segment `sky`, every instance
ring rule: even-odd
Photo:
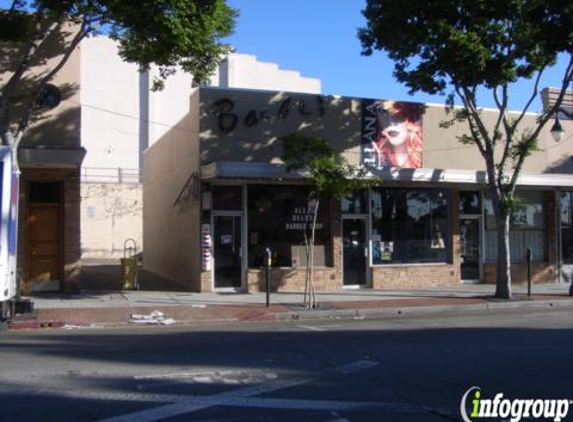
[[[227,0],[228,4],[239,11],[235,33],[225,40],[239,53],[255,55],[261,61],[277,63],[281,69],[298,70],[303,76],[317,78],[322,81],[322,93],[332,95],[443,104],[445,97],[433,96],[419,92],[410,97],[406,87],[396,82],[392,75],[393,63],[381,52],[376,52],[370,57],[361,56],[361,46],[357,36],[357,29],[366,25],[361,11],[365,6],[365,0]],[[510,90],[510,109],[522,110],[531,92],[532,82],[520,82]],[[559,86],[565,66],[565,60],[561,59],[555,67],[546,71],[539,87]],[[478,106],[494,108],[495,104],[490,93],[478,95]],[[541,102],[538,98],[528,111],[541,111]],[[8,0],[0,0],[0,8],[7,8],[12,2]]]
[[[301,71],[302,76],[318,78],[322,81],[323,94],[444,104],[444,97],[418,93],[410,96],[406,87],[399,84],[392,76],[393,64],[382,52],[376,52],[370,57],[361,56],[361,44],[357,37],[357,29],[366,25],[361,12],[365,5],[365,0],[227,0],[229,5],[239,11],[235,34],[226,40],[239,53],[255,55],[261,61],[278,63],[281,69]],[[520,83],[511,90],[510,108],[518,110],[524,106],[531,92],[532,84]],[[560,78],[564,70],[564,60],[560,60],[555,68],[549,70],[539,87],[560,85]],[[490,95],[479,95],[478,102],[480,107],[496,107]],[[541,103],[538,99],[528,111],[541,111]]]

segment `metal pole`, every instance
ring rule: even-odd
[[[527,273],[527,281],[528,285],[527,292],[527,297],[530,298],[531,296],[531,267],[532,255],[532,251],[531,247],[528,247],[526,253]]]
[[[271,251],[269,247],[265,248],[264,261],[265,265],[266,287],[266,307],[270,307],[270,293],[271,289],[270,276],[270,271],[272,262],[271,261]]]

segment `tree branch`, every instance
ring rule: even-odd
[[[496,86],[493,91],[494,96],[494,100],[499,111],[498,118],[494,127],[494,135],[498,133],[502,122],[504,123],[504,127],[507,124],[506,113],[508,102],[508,88],[506,83],[502,87],[502,97],[501,102],[498,96],[498,90]]]
[[[476,105],[475,98],[475,89],[471,91],[466,87],[462,87],[463,95],[461,95],[462,100],[464,103],[464,105],[474,119],[477,128],[485,144],[484,146],[487,153],[489,148],[493,150],[493,145],[489,136],[487,129],[480,116]],[[458,95],[461,96],[458,88],[455,89],[458,91]]]
[[[505,133],[505,142],[502,156],[498,164],[497,173],[497,182],[498,186],[503,186],[503,178],[505,174],[505,166],[513,143],[513,139],[514,131],[508,121],[506,111],[507,106],[508,102],[508,88],[507,84],[504,84],[503,89],[503,99],[502,101],[503,109],[500,109],[500,114],[498,117],[498,122],[502,121]],[[499,130],[498,126],[495,130]]]
[[[472,133],[480,151],[485,158],[489,151],[493,151],[489,134],[480,116],[475,103],[475,96],[473,96],[475,91],[470,91],[464,87],[461,88],[455,87],[456,92],[461,99],[468,114],[468,119],[472,118],[475,132]],[[482,145],[479,138],[483,139],[483,143]]]
[[[484,147],[480,141],[479,142],[480,136],[480,135],[473,118],[470,114],[467,117],[468,124],[472,138],[474,138],[476,146],[477,146],[479,151],[481,155],[485,158],[486,151]]]
[[[532,93],[529,99],[517,119],[510,125],[504,117],[504,124],[506,132],[506,142],[503,155],[500,161],[500,166],[498,170],[498,176],[501,184],[501,179],[510,150],[513,143],[513,136],[518,127],[518,126],[524,117],[532,103],[538,94],[538,89],[541,77],[547,65],[544,65],[538,72]],[[522,167],[525,156],[523,153],[518,158],[519,170]],[[513,192],[515,184],[510,182],[509,189]]]
[[[544,65],[538,72],[532,93],[532,94],[522,111],[520,115],[512,125],[512,131],[515,131],[522,119],[523,119],[529,108],[538,94],[538,89],[541,77],[547,65]]]
[[[29,119],[36,105],[37,98],[47,84],[61,69],[66,63],[81,41],[89,32],[92,29],[87,25],[84,19],[80,29],[76,34],[57,65],[42,78],[37,87],[33,95],[30,96],[26,105],[25,111],[20,120],[15,137],[15,143],[12,149],[17,150],[21,139],[21,135],[27,127],[29,123]]]
[[[34,23],[34,32],[26,52],[22,57],[15,71],[2,89],[4,104],[8,104],[16,87],[20,82],[24,73],[25,73],[29,66],[31,60],[41,45],[59,25],[59,21],[57,20],[53,22],[47,30],[42,31],[42,26],[43,12],[37,11]]]
[[[536,138],[539,134],[545,125],[553,115],[557,113],[562,103],[570,83],[573,78],[573,54],[571,54],[569,60],[561,86],[558,97],[557,98],[553,105],[546,113],[542,115],[538,122],[539,122],[537,127],[532,136],[532,137]]]
[[[549,110],[540,117],[536,128],[528,138],[527,141],[533,140],[537,138],[544,127],[553,115],[557,112],[561,105],[568,88],[569,84],[573,78],[573,54],[571,54],[565,73],[557,99]],[[514,191],[519,174],[527,154],[525,150],[524,152],[520,153],[509,186],[512,192]]]
[[[486,169],[488,177],[488,183],[492,189],[497,189],[495,174],[494,151],[494,147],[489,136],[489,134],[480,116],[475,103],[475,97],[469,99],[467,95],[472,95],[472,93],[476,91],[469,92],[468,88],[462,87],[463,94],[456,86],[456,91],[464,103],[464,105],[468,111],[468,121],[473,118],[475,127],[474,129],[484,139],[484,144],[480,150],[486,163]],[[471,132],[475,139],[476,132]]]

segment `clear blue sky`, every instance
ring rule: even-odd
[[[356,34],[358,28],[364,26],[365,21],[361,14],[366,0],[227,0],[229,5],[240,11],[235,34],[226,41],[234,46],[237,52],[256,55],[260,60],[277,63],[281,68],[301,71],[302,76],[321,78],[323,94],[339,95],[381,99],[406,100],[423,102],[444,103],[443,97],[431,96],[421,93],[409,96],[405,87],[397,83],[392,76],[393,63],[380,51],[369,57],[360,56],[361,46]],[[522,109],[531,91],[531,84],[519,83],[512,91],[510,106],[514,109]],[[547,71],[540,86],[558,86],[564,69],[564,59],[556,67]],[[478,104],[483,107],[495,107],[490,95],[481,95]],[[529,111],[539,111],[542,103],[538,99]],[[12,1],[0,0],[0,8],[8,8]]]
[[[371,98],[443,103],[444,98],[421,93],[409,96],[405,87],[397,83],[392,76],[393,63],[380,51],[369,57],[360,56],[361,46],[356,34],[358,28],[364,26],[365,21],[361,14],[366,0],[228,0],[228,4],[240,11],[235,34],[228,39],[237,52],[256,55],[260,61],[276,62],[283,69],[299,70],[303,76],[321,78],[323,93],[328,94]],[[527,94],[531,92],[528,85],[521,83],[513,89],[510,106],[517,110],[525,104]],[[542,81],[541,87],[559,85],[564,66],[562,60],[555,69],[551,69]],[[494,107],[493,98],[481,95],[479,99],[481,107]],[[540,111],[541,105],[538,100],[529,111]]]

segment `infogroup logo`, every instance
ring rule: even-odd
[[[475,422],[482,418],[499,418],[505,420],[509,417],[511,422],[520,422],[522,418],[550,420],[557,422],[561,421],[567,416],[572,400],[566,399],[510,399],[504,398],[504,394],[499,392],[493,395],[493,399],[488,399],[484,398],[480,387],[474,386],[466,391],[461,399],[460,408],[461,416],[465,422]]]

